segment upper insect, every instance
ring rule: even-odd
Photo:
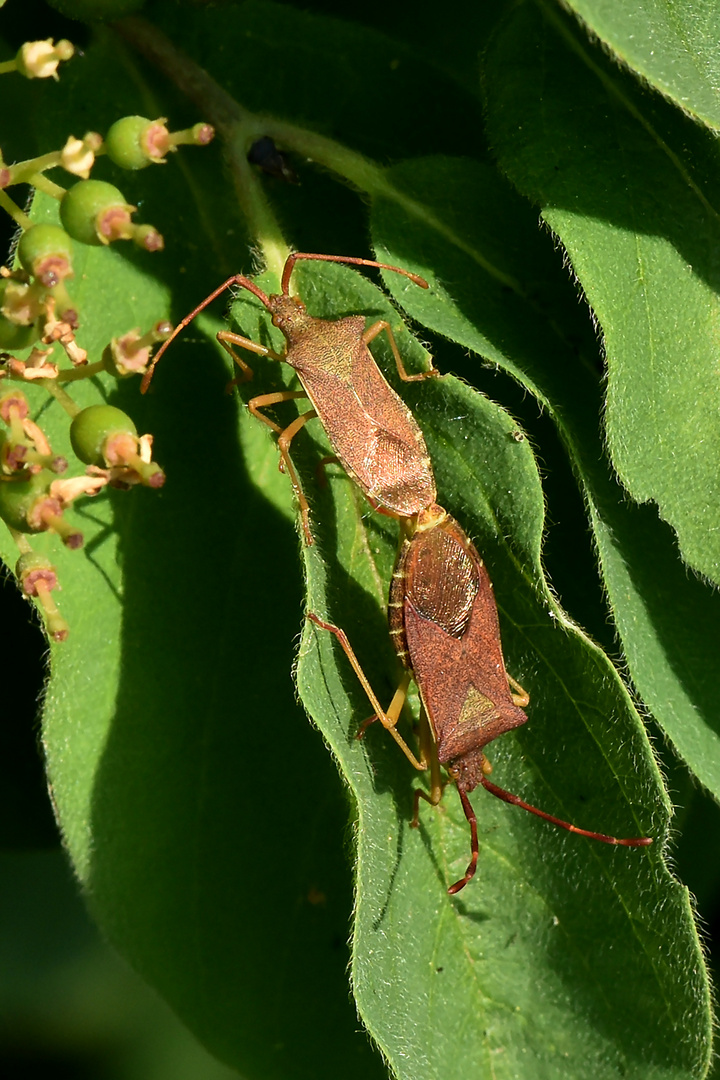
[[[313,543],[308,503],[289,454],[290,442],[309,419],[320,418],[338,460],[378,510],[394,516],[412,518],[436,501],[436,489],[431,463],[421,430],[407,406],[386,381],[367,346],[383,330],[387,335],[399,375],[406,382],[439,375],[435,368],[408,376],[388,321],[379,320],[366,329],[364,316],[354,315],[335,320],[311,317],[302,301],[289,293],[292,270],[298,259],[315,260],[376,267],[400,273],[422,288],[428,288],[426,280],[401,268],[359,258],[302,253],[290,254],[284,267],[280,294],[267,295],[245,275],[235,275],[213,292],[179,324],[160,350],[143,380],[143,391],[147,389],[155,366],[172,339],[223,290],[237,285],[253,293],[272,314],[272,322],[286,336],[287,348],[283,355],[240,335],[223,330],[216,336],[241,370],[240,382],[252,378],[252,371],[233,346],[291,365],[297,373],[304,390],[272,393],[252,398],[247,405],[251,412],[278,433],[282,465],[287,470],[297,494],[307,543]],[[308,397],[313,407],[283,428],[261,410],[298,397]]]

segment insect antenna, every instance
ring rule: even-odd
[[[235,286],[245,288],[259,298],[266,308],[270,307],[268,296],[253,282],[243,275],[233,275],[206,297],[197,307],[178,323],[169,337],[165,340],[156,354],[143,378],[141,385],[141,393],[146,393],[152,379],[155,367],[168,347],[183,329],[202,311],[215,299],[226,290]]]
[[[425,289],[429,287],[427,281],[420,276],[399,267],[357,257],[343,256],[336,256],[312,253],[292,253],[288,258],[283,271],[281,287],[283,295],[289,295],[289,282],[296,260],[310,260],[331,262],[390,270],[407,277],[416,284]]]
[[[590,838],[607,844],[634,847],[647,846],[653,842],[653,837],[627,838],[618,838],[592,831],[582,829],[537,808],[526,802],[519,797],[497,786],[483,776],[479,779],[484,788],[498,798],[506,802],[519,807],[553,824],[570,832]],[[465,801],[462,792],[460,792],[464,807]]]

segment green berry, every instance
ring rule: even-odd
[[[69,627],[66,621],[61,615],[51,595],[52,590],[58,587],[57,571],[47,558],[39,553],[31,551],[21,555],[16,565],[16,575],[26,596],[36,598],[44,615],[48,632],[52,639],[59,642],[68,639]]]
[[[62,515],[62,504],[59,498],[50,495],[50,486],[56,478],[53,472],[47,469],[42,469],[25,480],[10,479],[0,482],[0,517],[12,528],[23,533],[35,533],[49,530],[58,535],[66,546],[72,549],[82,547],[84,535],[66,521]]]
[[[23,268],[40,280],[45,287],[51,288],[65,278],[72,275],[72,245],[70,237],[64,229],[54,224],[37,224],[26,230],[21,237],[18,247],[18,255]]]
[[[46,556],[38,552],[31,551],[21,555],[17,562],[15,570],[16,576],[22,580],[26,575],[35,571],[54,571],[54,567]]]
[[[82,411],[73,419],[70,430],[70,436],[73,449],[77,457],[86,464],[105,467],[108,463],[104,452],[108,440],[114,436],[126,434],[136,437],[137,430],[132,420],[121,409],[105,404],[90,406]]]
[[[28,347],[38,340],[39,334],[38,328],[34,323],[28,326],[16,324],[0,314],[0,349],[18,351]],[[0,283],[1,288],[3,283]]]
[[[105,182],[91,179],[80,181],[67,191],[60,204],[60,218],[65,229],[74,240],[91,245],[107,244],[112,239],[131,236],[133,229],[130,214],[134,208],[127,204],[122,194],[115,186]]]
[[[7,478],[9,474],[24,470],[26,464],[27,448],[25,444],[14,441],[10,433],[0,428],[0,466],[4,480],[0,480],[0,482],[10,482]]]
[[[142,169],[152,163],[162,162],[167,148],[168,133],[162,121],[152,121],[142,116],[126,116],[115,122],[108,131],[105,142],[106,153],[114,163],[123,168],[130,170]]]
[[[56,478],[49,470],[43,469],[24,480],[7,480],[0,483],[0,517],[12,528],[20,532],[35,532],[44,530],[45,525],[27,521],[37,501],[48,493],[50,483]]]

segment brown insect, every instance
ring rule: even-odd
[[[445,787],[439,768],[442,764],[457,788],[471,831],[471,859],[463,877],[447,889],[451,895],[461,890],[475,874],[478,857],[477,819],[467,794],[480,784],[494,795],[571,832],[613,845],[644,846],[653,842],[651,837],[620,839],[580,828],[538,809],[487,780],[492,769],[482,749],[500,735],[527,722],[528,695],[506,672],[501,648],[498,617],[492,584],[481,557],[461,527],[444,509],[434,504],[419,513],[413,534],[403,541],[390,586],[389,609],[390,632],[397,653],[407,671],[388,709],[383,711],[343,631],[310,613],[310,620],[336,635],[351,662],[375,710],[375,717],[388,729],[417,770],[430,770],[430,794],[416,789],[413,827],[419,824],[419,799],[438,805]],[[412,675],[417,683],[421,700],[418,759],[396,729]]]
[[[298,498],[307,544],[313,543],[309,520],[309,507],[289,454],[291,440],[310,419],[320,418],[339,461],[377,509],[394,517],[413,517],[436,500],[436,491],[432,468],[422,432],[407,406],[387,383],[367,346],[379,333],[386,331],[400,378],[409,382],[440,374],[433,368],[411,376],[406,372],[389,323],[381,319],[365,329],[365,316],[353,315],[333,321],[310,316],[303,302],[289,292],[293,267],[298,260],[315,260],[388,269],[403,275],[424,289],[428,287],[424,279],[401,268],[360,258],[302,253],[289,255],[283,270],[280,295],[267,295],[251,280],[240,273],[228,279],[181,321],[159,350],[143,380],[142,391],[146,391],[157,363],[177,334],[223,291],[237,285],[253,293],[272,314],[272,322],[286,336],[287,348],[283,355],[238,334],[223,330],[216,336],[243,373],[239,381],[252,379],[252,371],[232,346],[289,364],[298,374],[303,390],[289,390],[252,397],[248,404],[250,411],[277,433],[282,464],[287,470]],[[313,406],[283,429],[261,411],[268,406],[307,396]]]

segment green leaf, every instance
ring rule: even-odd
[[[503,167],[520,190],[541,204],[545,221],[562,242],[603,333],[608,369],[605,421],[610,455],[621,480],[637,501],[656,500],[661,516],[675,528],[683,556],[694,568],[720,582],[720,545],[716,523],[720,470],[720,445],[713,420],[720,402],[716,355],[717,283],[713,255],[720,236],[720,219],[714,205],[716,162],[705,133],[664,101],[644,92],[549,5],[520,5],[506,17],[491,39],[487,55],[489,130]],[[542,86],[542,94],[518,93],[520,86]]]
[[[701,1074],[706,1052],[705,1020],[678,1044],[677,1035],[703,984],[687,977],[700,961],[686,895],[662,865],[661,840],[667,809],[641,724],[607,658],[565,619],[545,586],[539,565],[544,503],[532,452],[507,414],[451,377],[403,390],[428,438],[442,500],[474,536],[494,580],[509,671],[531,692],[530,723],[489,747],[498,782],[553,813],[622,835],[652,834],[658,842],[648,853],[623,852],[562,835],[478,791],[472,796],[481,824],[481,855],[477,879],[452,900],[445,888],[461,874],[469,858],[469,832],[455,793],[448,788],[441,809],[421,808],[421,830],[409,830],[415,774],[380,728],[360,743],[353,736],[370,707],[333,636],[311,626],[304,635],[298,672],[299,690],[339,760],[358,801],[358,896],[353,965],[354,988],[365,1021],[399,1076],[493,1075],[501,1054],[503,1075],[526,1074],[549,1076],[560,1053],[564,1075],[576,1076],[657,1075]],[[318,502],[315,547],[305,550],[311,610],[345,628],[380,699],[389,701],[397,675],[382,618],[394,538],[362,502],[344,475],[330,480],[335,512]],[[371,286],[334,267],[312,267],[313,280],[327,281],[323,315],[330,303],[394,319],[404,355],[420,368],[422,355]],[[668,967],[655,918],[660,894],[668,916],[674,962]],[[582,996],[582,1015],[567,1005]],[[414,289],[401,286],[406,302]]]
[[[670,7],[659,0],[634,0],[618,3],[614,0],[563,0],[565,6],[576,12],[588,29],[614,53],[618,61],[629,66],[686,112],[712,127],[720,128],[720,95],[718,91],[718,69],[717,43],[720,36],[720,12],[713,0],[683,0]]]

